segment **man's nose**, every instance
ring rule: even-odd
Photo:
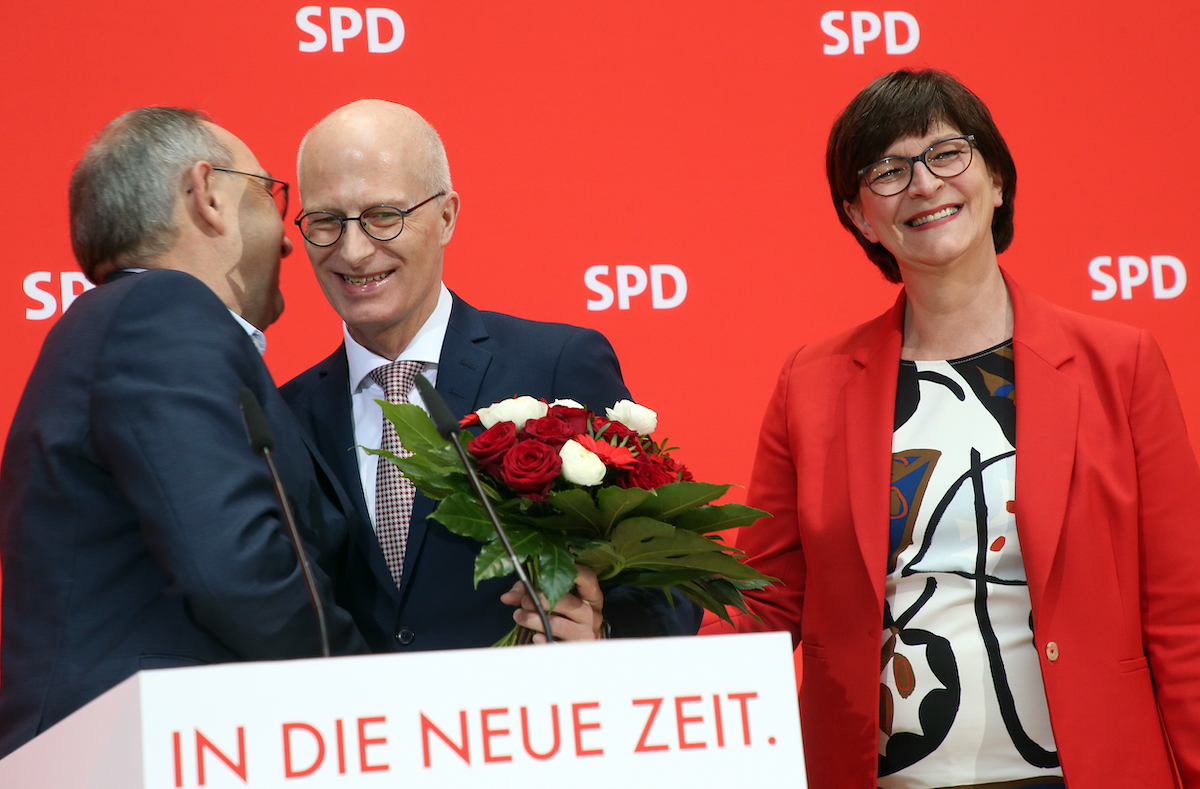
[[[282,238],[281,247],[281,257],[286,257],[292,253],[294,246],[290,239],[285,234]]]
[[[373,253],[375,248],[371,238],[367,234],[359,220],[346,221],[340,242],[342,249],[342,256],[347,262],[354,264],[368,257]]]

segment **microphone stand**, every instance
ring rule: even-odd
[[[461,443],[458,423],[444,400],[424,375],[417,375],[416,385],[439,434],[453,444],[466,470],[473,489],[484,508],[504,548],[513,564],[519,579],[526,589],[541,620],[548,643],[553,643],[549,618],[540,601],[537,591],[532,584],[485,492],[479,479],[473,461]]]
[[[301,539],[293,513],[287,498],[284,486],[273,459],[274,440],[270,427],[255,395],[247,386],[239,392],[239,400],[245,426],[252,450],[265,459],[274,487],[275,493],[281,507],[291,540],[297,555],[312,606],[316,614],[323,658],[331,656],[324,608],[317,588],[317,584]]]

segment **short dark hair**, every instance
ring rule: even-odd
[[[859,93],[842,112],[831,129],[826,154],[826,169],[833,202],[841,222],[854,236],[871,260],[891,282],[901,282],[901,275],[895,257],[880,244],[868,241],[858,230],[844,209],[844,203],[854,203],[858,198],[862,182],[858,170],[883,157],[888,147],[901,138],[926,135],[931,127],[940,122],[953,126],[961,133],[975,135],[975,147],[982,155],[990,172],[1001,178],[1003,204],[995,210],[992,225],[993,240],[998,253],[1005,251],[1012,241],[1016,175],[1015,163],[988,109],[978,97],[949,74],[933,69],[917,70],[903,69],[878,77]]]
[[[72,173],[69,189],[70,228],[73,251],[84,274],[96,283],[97,267],[124,268],[144,263],[171,248],[178,235],[174,214],[179,181],[196,162],[204,160],[223,167],[233,164],[232,152],[202,124],[209,119],[199,112],[171,107],[148,107],[130,111],[110,122],[91,143]]]

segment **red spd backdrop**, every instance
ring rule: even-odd
[[[885,282],[837,221],[823,177],[823,145],[835,114],[873,77],[902,66],[933,66],[953,72],[987,102],[1012,149],[1020,173],[1014,244],[1000,261],[1024,285],[1067,307],[1149,328],[1163,346],[1196,443],[1200,435],[1200,366],[1192,346],[1200,294],[1200,251],[1194,215],[1197,187],[1191,162],[1200,141],[1194,86],[1200,67],[1193,31],[1200,13],[1184,2],[1094,5],[1017,0],[1004,5],[918,0],[841,0],[731,4],[618,0],[601,4],[365,1],[345,6],[259,1],[20,4],[6,10],[2,94],[4,257],[0,275],[0,315],[6,374],[0,389],[0,429],[6,430],[46,332],[83,286],[68,245],[66,189],[70,171],[90,138],[115,115],[144,104],[170,104],[202,109],[247,142],[267,169],[294,183],[296,146],[306,130],[329,111],[355,98],[380,97],[411,105],[442,132],[463,210],[446,258],[446,283],[477,307],[598,328],[613,341],[635,398],[661,412],[659,437],[670,437],[700,479],[747,483],[761,412],[788,350],[874,316],[890,306],[898,288]],[[268,333],[267,363],[281,384],[326,355],[340,342],[340,322],[323,300],[289,216],[295,252],[283,265],[287,312]]]

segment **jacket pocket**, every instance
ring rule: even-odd
[[[1122,673],[1130,673],[1148,669],[1148,658],[1144,655],[1136,658],[1118,661],[1118,670]]]

